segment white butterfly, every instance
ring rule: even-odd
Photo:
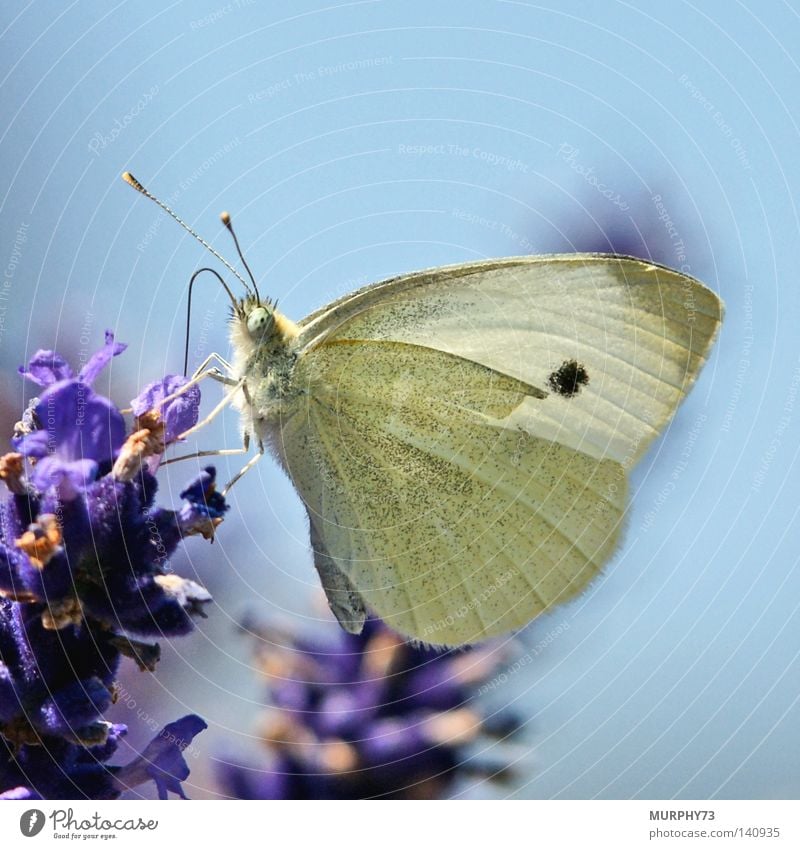
[[[345,629],[358,634],[370,609],[402,634],[426,643],[448,645],[472,643],[519,628],[540,613],[577,595],[600,571],[619,545],[627,500],[627,473],[667,423],[701,370],[722,320],[722,303],[714,293],[687,275],[633,258],[596,254],[573,254],[500,259],[443,267],[394,278],[347,295],[295,324],[255,293],[235,302],[231,331],[230,401],[240,410],[245,441],[269,448],[289,475],[308,511],[315,564],[334,614]]]

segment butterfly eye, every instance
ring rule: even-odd
[[[251,337],[257,337],[263,334],[272,321],[272,312],[263,306],[259,306],[252,310],[247,317],[247,329]]]

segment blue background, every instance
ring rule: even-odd
[[[726,300],[727,318],[712,360],[668,431],[635,471],[627,542],[604,576],[581,599],[531,624],[512,649],[523,660],[487,698],[487,707],[511,706],[526,722],[515,744],[516,780],[501,793],[527,798],[798,797],[800,646],[798,546],[798,211],[798,15],[782,2],[638,3],[416,2],[292,3],[235,2],[79,3],[3,3],[0,28],[1,129],[0,218],[0,343],[3,426],[8,433],[24,402],[16,368],[38,347],[54,347],[76,360],[98,347],[107,326],[131,347],[111,368],[111,394],[122,407],[146,381],[181,369],[187,277],[209,259],[200,246],[118,178],[128,168],[229,257],[235,252],[215,215],[228,208],[260,285],[295,318],[364,283],[418,268],[485,257],[570,249],[643,250],[704,280]],[[189,796],[214,796],[213,757],[253,751],[262,686],[237,623],[246,612],[277,615],[321,629],[334,628],[320,608],[301,504],[275,465],[267,460],[232,492],[235,508],[213,547],[194,539],[173,563],[178,573],[201,576],[217,601],[197,634],[166,645],[156,676],[128,672],[122,683],[136,698],[116,705],[114,717],[131,725],[134,749],[153,729],[190,710],[202,714],[211,726],[194,746]],[[225,354],[227,300],[210,279],[199,286],[190,344],[193,364],[214,349]],[[237,444],[237,417],[229,412],[201,435],[203,448]],[[163,469],[164,500],[193,474],[189,463]],[[463,791],[475,797],[499,792],[481,784]]]

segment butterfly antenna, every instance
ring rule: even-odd
[[[156,204],[171,217],[186,231],[191,235],[225,266],[232,273],[238,278],[248,292],[248,294],[252,294],[250,287],[241,275],[215,250],[196,232],[163,202],[147,190],[131,173],[126,171],[122,175],[123,180],[139,192]]]
[[[233,228],[231,217],[227,211],[223,211],[220,215],[220,219],[231,235],[233,239],[237,253],[249,276],[257,299],[260,301],[260,297],[255,279],[240,247],[237,236]]]
[[[216,276],[218,280],[228,295],[235,310],[237,304],[236,299],[222,277],[216,270],[209,267],[205,267],[195,271],[190,280],[188,288],[188,297],[185,340],[184,363],[184,376],[187,375],[189,351],[190,323],[191,319],[192,293],[195,281],[199,275],[205,272],[209,272]]]

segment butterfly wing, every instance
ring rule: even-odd
[[[294,416],[283,429],[285,464],[309,510],[316,564],[321,574],[339,573],[388,624],[404,634],[429,643],[452,645],[473,642],[519,627],[547,607],[573,596],[597,573],[614,549],[625,504],[625,480],[618,463],[594,459],[506,424],[509,415],[527,399],[547,402],[542,391],[481,365],[432,349],[398,342],[344,342],[330,341],[302,366],[311,388],[304,416]],[[357,618],[349,595],[328,590],[332,608],[346,628]]]
[[[422,272],[361,290],[303,321],[296,380],[306,388],[302,412],[284,422],[279,452],[310,514],[318,568],[347,579],[339,598],[351,599],[350,587],[391,626],[426,643],[459,644],[506,632],[580,591],[614,552],[625,507],[626,472],[671,416],[701,368],[720,322],[721,306],[716,296],[692,278],[638,260],[598,255],[571,255],[490,261]],[[340,618],[356,619],[359,610],[340,606]]]
[[[722,319],[722,304],[716,295],[696,280],[662,266],[631,258],[597,254],[575,254],[501,259],[434,269],[389,280],[348,295],[301,322],[301,340],[307,352],[331,340],[356,339],[405,341],[453,353],[518,378],[553,395],[553,403],[539,411],[537,433],[600,458],[613,457],[632,466],[670,418],[699,373]],[[554,394],[549,380],[566,360],[584,364],[589,383],[572,397]]]

